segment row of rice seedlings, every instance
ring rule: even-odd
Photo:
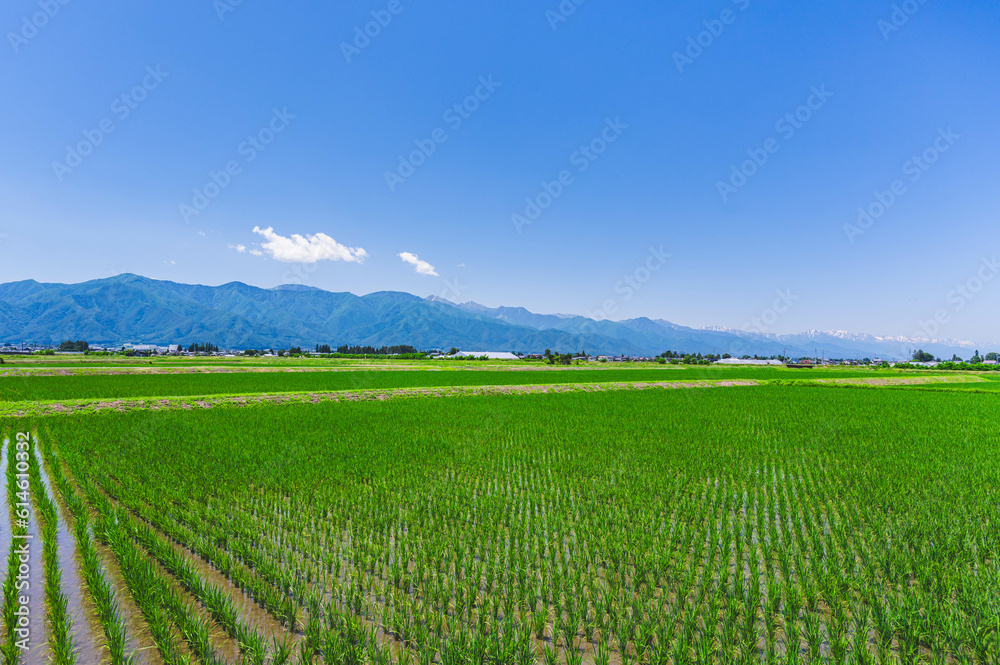
[[[74,521],[73,531],[76,544],[76,549],[82,564],[84,582],[92,600],[104,633],[111,665],[128,665],[136,661],[136,653],[126,654],[128,630],[126,620],[112,584],[105,573],[91,530],[91,520],[89,510],[65,475],[62,463],[47,437],[42,437],[42,447],[50,478],[59,492]]]
[[[327,628],[316,629],[311,621],[307,629],[306,636],[299,653],[299,658],[321,657],[323,662],[342,663],[361,663],[363,658],[370,657],[376,662],[388,662],[388,653],[375,638],[373,631],[349,619],[334,623],[329,617],[323,623]],[[191,576],[197,573],[187,560],[146,525],[134,524],[132,533],[152,551],[168,570],[175,573],[188,588],[208,606],[224,597],[221,590],[206,586],[199,580],[195,581]],[[257,654],[263,653],[265,648],[259,634],[245,626],[226,627],[242,645],[249,645],[248,658],[254,663]],[[273,644],[272,663],[286,663],[292,656],[291,642],[286,641]],[[218,618],[225,627],[235,616],[235,608],[220,610]],[[149,508],[148,504],[137,502],[131,504],[138,508],[137,514],[144,514]],[[324,616],[317,603],[314,612],[314,617]],[[206,543],[205,532],[199,532],[199,542]],[[284,616],[296,616],[285,611]],[[285,602],[293,602],[290,597]]]
[[[192,564],[186,559],[169,543],[151,529],[148,525],[140,523],[127,513],[119,513],[123,518],[124,529],[138,542],[189,592],[201,603],[216,622],[236,641],[248,664],[262,664],[270,651],[263,635],[256,629],[240,619],[238,610],[227,593],[220,588],[205,581]]]
[[[141,543],[160,564],[177,579],[180,584],[196,598],[219,624],[238,644],[248,663],[261,663],[271,654],[272,662],[281,663],[290,657],[291,643],[288,637],[283,640],[274,639],[273,645],[269,646],[260,631],[239,618],[239,611],[228,594],[220,588],[204,581],[194,566],[146,522],[138,520],[126,512],[120,512],[124,526],[131,536]],[[296,616],[286,610],[291,600],[286,598],[280,602],[284,618]],[[136,514],[142,516],[148,515],[149,504],[134,503],[130,504],[141,509]],[[259,582],[253,586],[259,589]],[[201,538],[200,543],[206,542]]]
[[[312,644],[313,652],[317,655],[321,654],[325,648],[328,652],[332,648],[336,651],[338,647],[328,647],[322,646],[326,643],[321,634],[323,629],[320,623],[313,624],[312,619],[314,616],[318,622],[320,616],[325,616],[323,611],[319,608],[320,604],[317,602],[313,611],[310,623],[306,630],[306,638],[307,645]],[[356,653],[360,652],[362,643],[367,645],[364,650],[369,650],[378,648],[370,645],[375,644],[362,636],[359,638],[345,638],[335,643],[349,650],[355,650]],[[324,624],[331,627],[333,624],[328,621]],[[294,595],[296,589],[290,589]]]
[[[43,545],[44,591],[47,610],[47,634],[51,661],[59,665],[73,665],[77,658],[73,636],[69,635],[72,621],[67,612],[68,599],[62,591],[62,579],[57,540],[58,518],[55,504],[49,496],[42,480],[33,439],[28,452],[30,461],[29,483],[33,499],[40,517]]]
[[[174,626],[195,655],[205,665],[221,665],[222,661],[216,654],[212,645],[210,627],[190,603],[185,603],[171,587],[167,579],[137,545],[122,524],[128,515],[113,506],[88,479],[78,479],[79,484],[93,507],[97,510],[98,519],[94,526],[95,535],[112,550],[138,608],[145,618],[156,646],[165,663],[172,665],[184,663],[187,659],[173,633]]]
[[[189,528],[187,522],[175,518],[173,511],[157,510],[143,493],[126,479],[104,483],[103,490],[144,521],[166,535],[175,542],[195,553],[229,579],[235,587],[245,593],[273,616],[276,620],[294,631],[300,626],[300,618],[297,606],[291,597],[267,580],[253,564],[237,557],[227,550],[221,548],[210,534]]]

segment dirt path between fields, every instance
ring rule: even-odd
[[[772,383],[779,385],[880,387],[953,383],[978,383],[987,381],[980,376],[919,376],[913,377],[816,379],[812,380],[758,380],[754,379],[645,382],[619,382],[576,384],[517,385],[404,388],[349,391],[321,391],[199,396],[69,400],[57,402],[16,402],[0,408],[0,417],[30,417],[98,412],[111,410],[121,412],[137,410],[189,410],[213,408],[236,408],[267,403],[285,404],[335,402],[382,401],[398,399],[496,395],[543,394],[632,390],[737,387],[766,385]]]
[[[989,381],[978,375],[959,375],[953,376],[936,375],[932,376],[900,377],[859,377],[816,379],[811,382],[816,383],[838,385],[896,386],[901,385],[915,385],[939,383],[981,383]]]
[[[0,377],[19,377],[23,378],[51,376],[137,375],[214,374],[245,373],[305,373],[328,372],[364,371],[442,371],[441,367],[415,367],[410,365],[386,366],[302,367],[301,366],[285,367],[194,366],[188,367],[142,366],[137,365],[125,367],[73,368],[30,367],[26,366],[0,368]]]

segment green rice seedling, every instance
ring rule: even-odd
[[[272,638],[271,661],[272,665],[291,665],[294,652],[294,643],[291,637],[287,635],[283,640],[279,640],[276,636]]]
[[[700,663],[710,663],[714,661],[716,650],[715,644],[708,638],[704,636],[695,643],[695,651],[696,661]],[[657,649],[657,654],[665,653]]]
[[[314,614],[310,615],[305,628],[304,639],[302,643],[302,648],[308,649],[311,654],[319,654],[322,644],[322,625],[318,616]]]
[[[622,621],[615,629],[614,635],[620,657],[623,662],[632,657],[629,649],[629,638],[628,627],[623,619]]]
[[[582,650],[573,646],[564,650],[565,661],[566,665],[582,665],[584,653]]]
[[[809,651],[811,659],[819,660],[821,656],[821,646],[824,640],[822,629],[823,621],[821,616],[813,611],[805,615],[803,623],[804,633],[805,638]]]
[[[540,640],[544,638],[547,625],[547,617],[545,611],[539,610],[530,615],[530,620],[531,626],[536,638]]]
[[[854,613],[854,630],[852,638],[852,647],[851,651],[852,661],[856,663],[866,663],[871,662],[871,656],[868,633],[869,628],[868,621],[868,613],[867,608],[857,608]]]
[[[299,643],[299,647],[296,653],[295,665],[313,665],[314,652],[304,640]]]
[[[19,557],[15,549],[17,545],[13,542],[7,564],[7,575],[4,580],[3,591],[4,604],[3,613],[5,640],[0,648],[6,665],[12,665],[18,662],[20,657],[20,648],[15,644],[16,638],[15,629],[17,620],[18,600],[18,595],[15,590],[17,572],[19,561]]]
[[[830,654],[831,662],[838,664],[845,664],[849,648],[849,641],[846,622],[846,616],[839,619],[835,618],[831,622],[827,624],[827,629],[830,646]]]
[[[263,635],[257,628],[249,626],[243,622],[237,625],[237,634],[235,638],[239,647],[241,652],[243,652],[246,662],[255,665],[262,665],[266,659],[268,651],[266,641]]]
[[[421,647],[417,654],[417,659],[418,665],[433,665],[437,653],[436,649],[429,647]],[[500,663],[504,661],[496,661]]]
[[[374,665],[390,665],[392,661],[392,655],[390,649],[378,642],[372,642],[369,648],[368,654],[370,662]]]
[[[532,644],[531,634],[526,627],[521,626],[518,630],[515,640],[514,655],[514,662],[520,665],[531,665],[536,662],[536,657],[533,642]]]
[[[572,618],[569,621],[562,623],[560,632],[564,648],[568,651],[572,651],[576,650],[576,642],[577,630]]]
[[[489,648],[489,639],[488,635],[474,630],[470,635],[468,651],[471,661],[475,663],[485,662],[484,661]]]
[[[184,638],[191,646],[193,651],[206,659],[210,658],[214,655],[208,626],[204,622],[187,622],[182,632]]]
[[[594,659],[595,665],[610,665],[611,661],[611,650],[607,642],[603,640],[600,644],[595,646],[594,653]]]
[[[442,638],[439,648],[442,665],[464,665],[468,659],[468,640],[466,635],[463,631],[459,630],[450,634],[446,637]]]

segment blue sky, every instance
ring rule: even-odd
[[[693,326],[745,327],[764,314],[766,332],[836,329],[911,336],[936,317],[935,337],[1000,340],[998,249],[1000,109],[1000,13],[991,1],[806,3],[724,0],[701,3],[575,1],[537,3],[378,1],[348,3],[181,0],[173,3],[61,0],[10,0],[0,11],[0,90],[0,280],[75,282],[127,272],[188,283],[219,284],[235,280],[265,287],[291,282],[362,294],[382,289],[618,319],[644,315]]]

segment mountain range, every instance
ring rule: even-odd
[[[423,349],[456,347],[468,351],[540,352],[545,349],[648,356],[668,351],[745,355],[809,357],[819,353],[828,358],[877,357],[902,360],[918,347],[943,358],[971,356],[976,347],[972,342],[882,337],[838,331],[814,331],[789,335],[767,334],[720,328],[700,329],[681,326],[662,319],[638,318],[620,321],[599,321],[568,314],[537,314],[520,307],[491,308],[472,302],[454,303],[435,296],[424,298],[401,292],[377,292],[362,296],[299,285],[286,285],[265,289],[234,282],[214,287],[155,280],[130,273],[76,284],[41,283],[31,280],[0,284],[0,342],[58,343],[65,340],[87,340],[91,345],[116,346],[126,343],[183,344],[206,341],[230,349],[353,344],[377,346],[407,344]]]

